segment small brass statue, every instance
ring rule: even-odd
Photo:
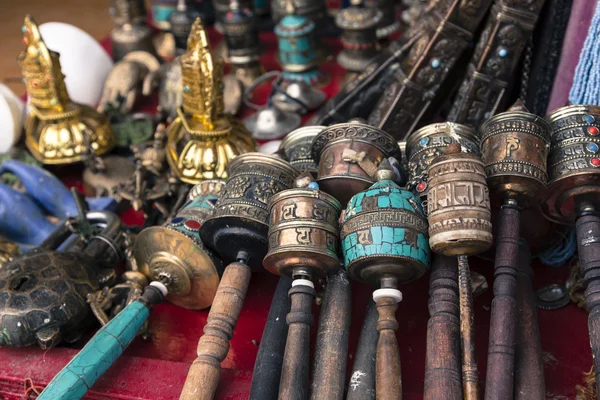
[[[101,155],[111,150],[115,143],[115,138],[106,117],[87,106],[75,103],[69,97],[60,67],[59,54],[48,49],[41,36],[37,25],[31,16],[27,14],[22,29],[26,48],[19,56],[18,61],[21,67],[30,102],[31,111],[25,122],[26,144],[31,153],[40,161],[46,164],[65,164],[87,160],[94,155]]]
[[[167,135],[167,160],[174,175],[183,182],[195,184],[205,179],[227,178],[227,164],[237,155],[254,150],[255,143],[240,121],[224,113],[224,104],[222,87],[222,75],[223,71],[222,60],[213,56],[207,34],[199,18],[193,24],[188,41],[188,49],[181,57],[183,92],[183,105],[178,111],[178,116],[169,127]]]

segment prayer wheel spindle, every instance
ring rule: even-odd
[[[596,379],[596,387],[600,390],[600,242],[600,217],[598,213],[600,206],[600,107],[588,105],[574,105],[560,108],[549,114],[547,118],[551,126],[551,148],[548,160],[549,183],[548,194],[543,210],[549,218],[559,223],[576,225],[577,242],[581,275],[586,286],[585,297],[585,304],[589,313],[588,325]]]
[[[550,126],[545,120],[531,113],[519,101],[506,112],[498,114],[485,122],[481,128],[482,137],[481,149],[492,200],[501,205],[496,242],[494,297],[492,301],[485,397],[488,400],[513,398],[516,320],[516,302],[520,217],[520,209],[537,205],[545,190],[547,180],[546,165],[550,139]]]
[[[291,188],[298,171],[288,163],[276,157],[259,153],[247,153],[236,157],[230,164],[228,171],[229,178],[222,193],[215,206],[215,214],[206,220],[200,229],[200,235],[204,243],[219,254],[225,263],[229,264],[225,269],[204,328],[204,334],[197,345],[198,356],[191,366],[180,399],[191,400],[203,399],[213,399],[220,378],[220,365],[227,355],[231,338],[240,313],[248,287],[252,268],[256,270],[262,269],[262,261],[267,251],[268,219],[269,215],[267,205],[271,196],[283,190]]]
[[[419,278],[429,269],[430,256],[427,229],[427,220],[424,214],[420,200],[410,192],[402,189],[393,181],[394,175],[389,162],[385,159],[376,172],[377,182],[365,191],[353,196],[348,204],[343,220],[341,232],[342,247],[346,267],[350,276],[359,281],[369,283],[377,287],[373,294],[379,315],[376,327],[380,334],[377,347],[376,362],[376,388],[377,398],[382,400],[402,398],[402,391],[400,357],[396,333],[398,326],[395,316],[397,305],[402,299],[402,294],[398,288],[398,284],[409,282]]]
[[[482,253],[490,248],[493,240],[492,233],[489,191],[486,182],[486,176],[483,164],[477,155],[470,153],[462,153],[460,145],[453,143],[448,146],[445,154],[434,159],[428,169],[429,187],[427,194],[427,206],[429,226],[429,243],[432,251],[437,254],[458,257],[458,275],[460,306],[460,319],[462,362],[462,381],[465,400],[479,399],[479,381],[475,350],[474,315],[471,282],[471,275],[467,257]]]
[[[270,219],[269,236],[269,251],[263,261],[264,268],[275,274],[293,277],[292,287],[289,293],[291,304],[291,310],[287,317],[289,327],[279,389],[279,399],[307,399],[309,392],[309,380],[310,354],[309,350],[310,328],[313,322],[312,304],[316,294],[312,280],[313,275],[326,276],[341,268],[341,264],[338,255],[339,232],[338,221],[342,205],[332,196],[319,190],[319,186],[307,174],[297,178],[294,188],[282,191],[274,195],[269,202]]]

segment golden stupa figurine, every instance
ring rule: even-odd
[[[93,155],[100,155],[111,150],[115,143],[115,138],[106,116],[85,105],[75,103],[69,98],[59,60],[59,54],[48,49],[42,39],[37,25],[31,16],[27,14],[22,28],[25,48],[18,57],[30,102],[30,111],[25,124],[26,144],[31,153],[44,164],[64,164],[82,161]]]
[[[256,145],[250,134],[240,121],[230,115],[225,114],[222,84],[223,61],[212,54],[207,34],[199,17],[193,24],[187,43],[187,50],[181,57],[183,93],[182,107],[178,109],[178,115],[169,127],[167,137],[167,160],[172,171],[181,181],[196,184],[205,179],[227,179],[227,167],[231,159],[242,153],[254,151]]]

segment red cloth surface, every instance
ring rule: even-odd
[[[137,337],[124,354],[85,396],[89,399],[178,399],[190,364],[195,359],[197,343],[207,319],[208,310],[196,311],[179,308],[167,302],[154,307],[150,317],[151,336],[147,341]],[[544,353],[547,399],[575,399],[575,385],[583,383],[582,374],[593,366],[587,329],[587,313],[572,304],[562,309],[553,311],[538,310],[542,347]],[[222,365],[223,370],[216,398],[231,400],[247,399],[256,355],[272,297],[278,278],[265,271],[253,275],[245,302],[232,340],[230,352]],[[410,400],[422,399],[428,311],[428,274],[418,281],[401,287],[404,299],[399,305],[396,315],[399,323],[397,335],[401,354],[404,398]],[[83,343],[71,348],[61,346],[44,352],[36,347],[16,349],[0,348],[0,399],[22,399],[26,392],[33,393],[48,382],[76,353]],[[490,289],[474,301],[475,311],[476,343],[481,382],[484,387],[493,278],[493,264],[472,257],[471,268],[487,277]],[[351,369],[362,321],[368,303],[371,299],[372,288],[354,282],[352,298],[352,319],[349,348],[348,373]],[[534,262],[534,289],[552,283],[563,283],[568,275],[568,268],[552,269]],[[267,70],[279,69],[275,58],[276,41],[272,33],[262,33],[261,38],[265,52],[261,59]],[[322,68],[331,75],[331,82],[323,89],[330,97],[338,90],[345,72],[331,60]],[[52,170],[70,186],[81,187],[81,169],[64,167]],[[144,216],[130,209],[121,216],[124,223],[141,225]],[[315,317],[311,340],[313,348],[317,325],[319,307],[315,305],[313,309]],[[342,48],[336,40],[327,41],[334,55]],[[141,101],[138,108],[149,110],[155,107],[153,101]],[[266,97],[269,87],[257,91],[257,101]],[[214,47],[220,38],[212,29],[209,35]]]

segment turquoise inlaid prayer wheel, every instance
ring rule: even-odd
[[[410,192],[401,188],[391,180],[392,176],[391,172],[386,170],[383,174],[378,170],[378,182],[365,191],[353,196],[349,202],[343,219],[341,232],[342,246],[345,264],[349,274],[355,279],[378,286],[380,281],[385,278],[395,278],[399,284],[415,280],[422,276],[429,268],[430,256],[427,219],[424,213],[420,199]]]

